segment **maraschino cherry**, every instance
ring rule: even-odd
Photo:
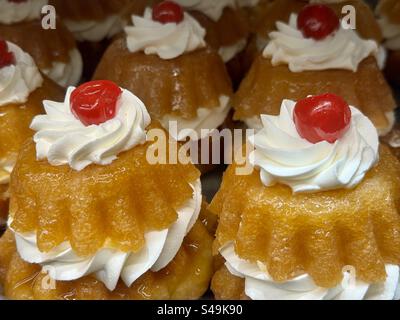
[[[321,95],[309,97],[305,99],[298,101],[294,110],[294,121],[298,132],[301,137],[312,143],[317,143],[323,141],[333,143],[342,137],[346,133],[350,126],[351,118],[351,111],[349,105],[339,96],[330,93]]]
[[[298,28],[306,38],[312,38],[316,40],[322,40],[334,32],[339,28],[340,21],[338,17],[334,11],[329,7],[325,5],[319,4],[312,4],[304,7],[300,12],[298,16],[297,25]]]
[[[181,6],[178,4],[172,1],[163,1],[153,7],[152,19],[163,24],[170,23],[180,23],[184,18],[184,12]]]
[[[11,65],[15,65],[16,63],[15,56],[13,52],[9,51],[8,45],[6,41],[4,40],[0,40],[0,69]]]
[[[98,125],[114,118],[117,112],[117,102],[122,93],[122,91],[119,86],[112,82],[107,80],[100,80],[96,81],[93,81],[83,84],[74,90],[71,94],[70,101],[71,112],[86,126],[93,125]]]

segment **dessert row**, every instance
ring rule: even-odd
[[[210,288],[216,299],[333,299],[337,300],[400,299],[400,164],[392,137],[394,133],[396,101],[387,79],[396,84],[400,59],[400,6],[397,1],[381,0],[375,13],[361,0],[342,1],[304,0],[246,1],[228,0],[128,1],[0,0],[0,217],[6,228],[0,239],[0,288],[4,299],[200,299]],[[203,198],[201,175],[216,168],[208,162],[219,151],[202,142],[213,142],[211,130],[231,130],[240,128],[248,133],[236,151],[244,157],[244,163],[236,161],[226,169],[221,186],[209,205]],[[202,161],[156,161],[161,144],[169,155],[186,145],[195,145]],[[44,29],[43,18],[51,19],[51,4],[57,9],[56,29]],[[343,13],[343,8],[355,8],[356,19]]]

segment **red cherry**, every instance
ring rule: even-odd
[[[107,80],[101,80],[97,81],[93,81],[83,84],[74,90],[71,94],[70,101],[71,112],[86,126],[93,125],[98,125],[114,118],[117,111],[117,102],[123,91],[114,83]]]
[[[322,141],[326,141],[332,143],[339,139],[346,133],[350,126],[351,118],[351,111],[349,105],[339,96],[330,93],[306,98],[297,102],[294,111],[294,121],[298,132],[301,137],[312,143],[317,143]]]
[[[299,14],[297,24],[298,29],[302,31],[304,37],[308,38],[312,38],[316,40],[321,40],[325,38],[329,35],[336,31],[339,27],[340,22],[338,17],[334,11],[329,7],[325,5],[317,4],[312,4],[304,7]]]
[[[170,23],[180,23],[184,18],[184,13],[182,7],[178,4],[172,1],[163,1],[153,7],[152,19],[159,22],[163,24]]]
[[[0,40],[0,69],[11,65],[15,65],[16,63],[15,56],[13,52],[10,52],[6,41],[2,40]]]

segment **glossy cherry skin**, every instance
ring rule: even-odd
[[[311,38],[315,40],[322,40],[333,33],[339,28],[340,22],[339,18],[333,10],[329,7],[325,5],[319,4],[312,4],[304,7],[301,11],[298,16],[297,25],[298,28],[306,38]]]
[[[2,40],[0,40],[0,69],[11,65],[15,65],[16,63],[15,56],[13,52],[10,52],[6,41]]]
[[[72,92],[70,98],[70,105],[72,113],[86,126],[93,125],[98,125],[114,118],[117,112],[117,104],[122,92],[119,86],[112,82],[107,80],[100,80],[98,81],[92,81],[81,85]]]
[[[178,4],[172,1],[163,1],[153,7],[152,19],[163,24],[170,23],[180,23],[184,18],[184,12],[181,6]]]
[[[306,98],[297,102],[294,111],[294,121],[299,135],[303,138],[314,144],[322,141],[326,141],[330,143],[334,143],[344,135],[349,129],[351,121],[351,110],[348,104],[339,96],[330,93]]]

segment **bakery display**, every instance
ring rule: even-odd
[[[83,67],[81,54],[78,50],[73,36],[60,20],[54,17],[55,23],[55,28],[44,28],[42,24],[42,8],[48,4],[48,0],[24,0],[20,1],[6,0],[0,0],[0,38],[15,43],[32,56],[39,68],[43,73],[63,87],[70,85],[76,85],[79,81],[81,77]]]
[[[0,300],[400,300],[400,127],[397,109],[400,101],[400,3],[392,0],[0,0]]]
[[[213,253],[222,255],[224,262],[214,276],[212,283],[212,289],[217,299],[295,300],[314,299],[358,300],[369,299],[400,299],[400,250],[399,181],[400,163],[384,145],[379,145],[378,134],[370,120],[354,107],[348,105],[341,97],[331,94],[309,97],[301,101],[283,100],[279,116],[261,115],[263,129],[248,139],[255,149],[249,156],[249,161],[254,170],[250,175],[236,175],[237,165],[232,165],[225,173],[221,187],[208,209],[220,216]]]

